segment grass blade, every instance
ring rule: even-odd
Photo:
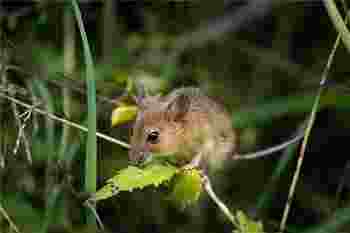
[[[340,14],[334,1],[332,0],[324,0],[324,2],[327,12],[331,19],[335,29],[338,31],[339,35],[348,51],[349,53],[350,51],[350,33],[348,29],[347,28],[345,20],[343,20]],[[346,14],[348,13],[346,10]]]
[[[76,19],[82,40],[84,56],[86,65],[86,77],[88,100],[88,135],[86,152],[85,171],[85,191],[93,194],[96,190],[97,166],[97,148],[96,125],[96,87],[94,77],[94,69],[91,52],[89,47],[89,43],[87,37],[84,27],[80,10],[76,0],[71,0],[72,5],[74,10],[74,14]],[[87,214],[87,223],[92,227],[96,225],[95,217],[89,212]]]

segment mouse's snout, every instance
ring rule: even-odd
[[[139,150],[131,149],[129,152],[129,160],[132,162],[136,164],[140,164],[144,162],[147,158],[149,153],[147,151],[143,150]]]

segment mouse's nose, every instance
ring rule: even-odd
[[[138,165],[142,163],[146,160],[147,154],[148,153],[143,150],[130,150],[129,155],[129,160],[134,163]]]

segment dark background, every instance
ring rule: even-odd
[[[310,113],[323,70],[337,35],[322,1],[257,1],[257,5],[251,1],[152,1],[83,1],[80,5],[96,67],[98,131],[128,142],[128,125],[111,129],[110,122],[111,112],[115,106],[113,102],[126,88],[127,79],[132,78],[143,81],[150,92],[166,94],[178,86],[198,86],[225,105],[232,115],[233,123],[240,133],[240,152],[256,151],[282,142],[293,135]],[[18,153],[13,153],[18,135],[18,129],[13,104],[0,98],[0,202],[22,232],[91,232],[84,223],[83,185],[86,134],[35,114],[28,120],[25,130],[33,163],[27,160],[26,146],[21,142]],[[0,1],[1,67],[10,67],[1,73],[1,93],[11,85],[15,86],[15,93],[6,93],[29,103],[41,101],[41,107],[60,116],[82,124],[87,115],[85,84],[83,77],[84,65],[80,39],[71,7],[63,1],[22,1]],[[340,42],[328,77],[327,88],[321,99],[320,109],[311,134],[288,222],[287,232],[303,232],[312,227],[320,227],[326,232],[338,232],[322,224],[335,222],[339,231],[348,232],[346,214],[333,215],[348,205],[349,195],[348,174],[349,102],[347,83],[349,72],[349,54]],[[262,221],[267,232],[276,231],[283,213],[299,150],[295,148],[285,152],[276,153],[266,158],[232,163],[213,177],[217,194],[233,209],[241,209],[251,217]],[[148,189],[126,193],[98,203],[98,211],[109,232],[232,232],[231,226],[214,204],[204,194],[199,204],[182,211],[165,200],[166,196],[161,190]],[[102,187],[106,179],[112,177],[117,170],[127,166],[127,151],[120,146],[98,139],[98,187]],[[0,232],[10,232],[7,221],[0,216]],[[74,58],[63,57],[74,49],[76,54]],[[343,1],[337,1],[339,9],[344,16]],[[17,111],[26,111],[17,105]],[[74,46],[64,48],[71,42]],[[289,161],[284,167],[282,161]]]

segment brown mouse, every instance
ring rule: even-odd
[[[131,148],[129,152],[129,159],[135,162],[140,162],[145,160],[151,153],[164,154],[175,156],[177,165],[199,166],[202,168],[213,165],[221,165],[222,162],[235,152],[237,141],[236,133],[232,126],[232,122],[230,114],[219,104],[201,92],[199,88],[188,87],[176,89],[166,96],[143,96],[136,98],[139,109],[136,121],[133,127],[131,139]]]
[[[139,109],[136,121],[133,127],[131,139],[131,148],[129,152],[130,161],[141,162],[148,158],[153,153],[162,154],[165,156],[175,156],[177,165],[181,166],[198,167],[204,170],[210,167],[218,168],[222,166],[226,159],[253,159],[262,157],[284,149],[290,145],[296,143],[304,137],[304,130],[300,129],[296,135],[290,139],[272,147],[255,152],[241,155],[237,153],[238,143],[237,131],[233,128],[231,116],[223,107],[211,98],[201,92],[199,88],[189,87],[176,89],[166,96],[145,96],[143,90],[138,91],[142,94],[135,98]]]

